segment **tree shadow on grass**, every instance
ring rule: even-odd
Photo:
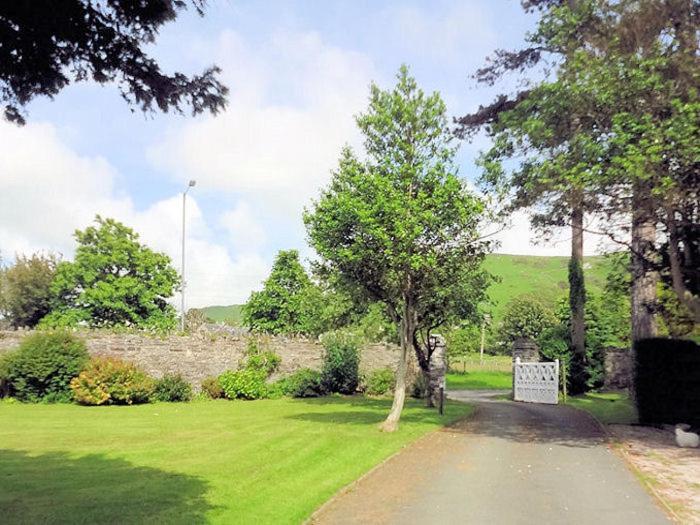
[[[215,508],[206,501],[207,483],[195,477],[134,465],[122,459],[114,459],[99,455],[73,457],[62,451],[36,455],[21,451],[0,449],[0,522],[5,524],[22,523],[117,523],[121,524],[144,523],[206,523],[205,513]]]
[[[445,430],[452,433],[476,436],[486,436],[521,443],[542,443],[575,448],[589,448],[601,446],[606,442],[605,433],[597,422],[586,413],[567,406],[509,402],[505,401],[491,402],[476,402],[477,407],[474,416],[466,419],[460,418],[448,425]],[[378,424],[385,419],[391,405],[391,400],[376,400],[349,397],[345,398],[321,398],[307,401],[316,405],[339,405],[338,410],[300,413],[288,417],[295,419],[327,424],[363,425]],[[410,411],[404,411],[401,417],[402,422],[440,422],[436,409],[419,409]]]
[[[385,420],[391,408],[392,399],[367,398],[358,396],[347,396],[345,397],[327,397],[297,400],[301,402],[316,406],[337,406],[338,410],[319,412],[309,412],[299,413],[287,416],[290,419],[328,424],[363,425],[379,424]],[[423,406],[424,401],[408,401],[406,406],[415,410],[404,410],[400,421],[418,423],[437,423],[445,420],[437,412],[437,408],[427,408]]]

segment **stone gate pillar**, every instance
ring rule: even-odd
[[[513,364],[519,356],[521,362],[540,362],[539,348],[536,342],[527,338],[519,338],[514,341],[512,349],[512,358]]]
[[[433,404],[438,405],[440,401],[440,387],[445,385],[445,376],[447,371],[446,350],[446,343],[444,338],[438,334],[430,335],[430,344],[434,349],[430,362],[429,374],[430,386],[429,390],[432,394]]]

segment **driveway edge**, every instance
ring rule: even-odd
[[[611,434],[607,428],[595,415],[583,409],[567,404],[564,405],[584,413],[596,423],[602,431],[605,436],[605,440],[608,447],[613,453],[623,461],[628,469],[642,485],[645,489],[665,511],[672,521],[679,523],[683,522],[670,505],[655,489],[650,482],[646,480],[642,472],[631,460],[629,456],[620,443],[616,441],[616,437]]]
[[[350,492],[365,479],[387,463],[403,452],[407,448],[412,447],[427,439],[435,433],[443,431],[461,422],[471,418],[476,414],[478,407],[470,403],[465,403],[471,405],[473,409],[469,415],[455,420],[450,423],[425,434],[412,442],[408,443],[373,467],[358,478],[344,486],[313,512],[307,519],[303,521],[303,525],[313,525],[316,519],[322,512],[339,498]]]

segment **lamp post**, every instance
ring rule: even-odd
[[[185,220],[186,198],[189,189],[196,185],[196,180],[190,180],[186,189],[183,193],[182,210],[182,253],[181,276],[182,280],[181,285],[181,331],[185,331],[185,289],[186,285],[185,274]]]
[[[480,364],[483,365],[483,360],[485,340],[485,329],[486,325],[490,322],[490,314],[485,314],[482,320],[481,331],[480,354]]]

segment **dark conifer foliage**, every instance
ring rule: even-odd
[[[227,89],[218,79],[219,67],[211,66],[201,74],[189,77],[181,73],[165,74],[155,60],[147,54],[144,47],[153,43],[161,27],[174,20],[189,4],[183,0],[12,0],[0,2],[0,104],[4,105],[4,117],[22,125],[25,121],[27,104],[39,96],[53,97],[71,83],[89,80],[102,84],[114,82],[129,105],[147,112],[158,110],[184,113],[187,108],[194,115],[208,110],[215,114],[225,107]],[[191,0],[190,4],[200,15],[204,13],[205,0]]]

